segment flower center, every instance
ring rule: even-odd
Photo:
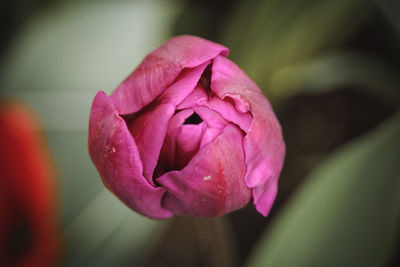
[[[189,125],[191,124],[196,125],[200,124],[203,120],[202,119],[198,114],[194,112],[191,116],[186,119],[183,124],[185,125]]]

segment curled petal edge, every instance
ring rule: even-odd
[[[119,114],[125,115],[136,112],[143,108],[151,102],[167,88],[179,75],[184,68],[193,68],[213,59],[219,55],[223,56],[227,56],[229,51],[226,47],[198,37],[187,35],[183,35],[171,39],[148,55],[140,64],[118,87],[111,96],[116,107],[117,107]]]

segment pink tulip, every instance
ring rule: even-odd
[[[236,65],[227,58],[228,49],[218,44],[193,36],[180,36],[171,39],[148,55],[132,74],[109,96],[100,91],[93,100],[89,125],[89,153],[106,187],[130,208],[151,218],[167,218],[177,214],[205,217],[219,216],[245,206],[252,198],[257,211],[267,217],[277,193],[277,185],[284,158],[285,148],[280,125],[268,101],[254,82]]]

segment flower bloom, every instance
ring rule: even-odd
[[[30,110],[20,103],[7,103],[0,106],[0,227],[0,266],[55,266],[60,255],[59,243],[60,239],[57,220],[53,179],[54,175],[52,164],[39,132],[40,126]]]
[[[268,101],[254,82],[236,65],[227,58],[228,49],[218,44],[193,36],[180,36],[171,39],[148,55],[142,62],[110,96],[100,91],[93,101],[89,124],[89,153],[106,187],[130,208],[144,215],[154,218],[167,218],[177,214],[206,217],[218,216],[243,207],[252,199],[256,209],[266,217],[276,197],[278,180],[284,159],[285,148],[279,123]]]

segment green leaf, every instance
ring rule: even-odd
[[[331,55],[323,56],[318,58],[281,68],[271,75],[270,84],[269,88],[271,93],[280,98],[286,98],[300,92],[319,93],[338,88],[342,86],[351,85],[357,88],[362,87],[362,90],[386,101],[395,104],[400,103],[400,79],[397,72],[382,62],[374,58],[359,54],[353,54],[337,53]]]
[[[399,233],[400,211],[400,112],[391,119],[367,135],[351,143],[335,153],[318,167],[313,172],[303,185],[292,198],[280,215],[276,219],[270,229],[263,236],[249,262],[249,267],[268,266],[278,267],[287,266],[385,266],[392,255],[394,244]]]

